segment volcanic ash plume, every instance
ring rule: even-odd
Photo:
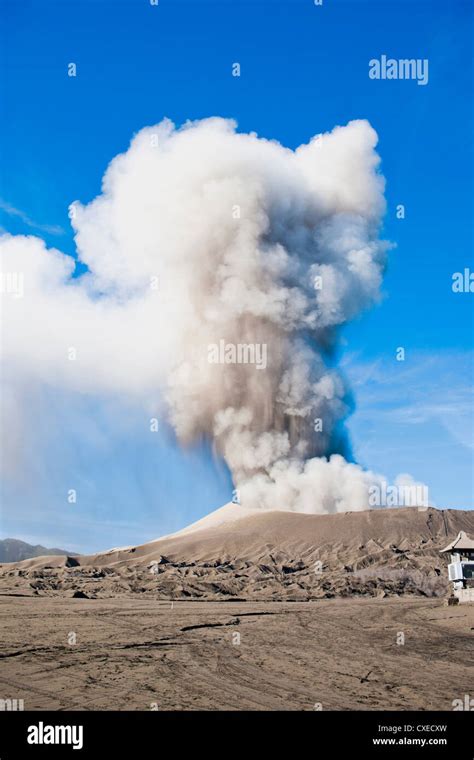
[[[217,118],[189,124],[177,131],[168,120],[138,133],[127,152],[113,159],[104,177],[102,194],[85,207],[77,203],[71,206],[79,256],[90,271],[72,281],[70,259],[55,251],[47,251],[37,238],[3,238],[4,254],[27,267],[28,308],[34,312],[35,341],[27,340],[21,317],[5,343],[13,365],[50,383],[58,383],[82,392],[131,394],[150,405],[158,388],[179,441],[186,445],[204,437],[213,441],[216,452],[226,460],[244,506],[323,512],[368,508],[368,488],[378,478],[345,460],[348,448],[342,424],[350,409],[350,395],[334,365],[339,329],[379,297],[387,245],[377,238],[384,209],[384,180],[378,172],[377,135],[366,121],[356,121],[316,138],[293,151],[252,134],[237,134],[233,122]],[[65,345],[76,345],[82,359],[72,374],[60,358]],[[21,311],[20,298],[10,308]]]

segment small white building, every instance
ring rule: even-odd
[[[470,538],[466,532],[460,531],[457,537],[440,552],[443,553],[450,553],[451,560],[448,566],[449,579],[453,585],[453,595],[458,599],[460,603],[467,602],[474,602],[474,540]]]

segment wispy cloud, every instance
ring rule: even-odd
[[[360,360],[359,356],[353,354],[346,357],[344,367],[355,393],[358,419],[372,420],[389,425],[418,425],[422,423],[437,422],[461,445],[469,449],[474,449],[474,392],[472,386],[472,375],[474,363],[474,352],[449,351],[436,354],[420,351],[403,362],[397,362],[394,357],[385,356],[369,362]]]
[[[0,210],[7,214],[8,216],[20,219],[24,224],[30,228],[47,234],[56,235],[60,235],[64,234],[64,229],[58,225],[51,225],[38,223],[30,218],[23,210],[17,208],[0,198]]]
[[[430,502],[444,508],[472,508],[474,503],[474,403],[472,381],[474,351],[461,349],[417,350],[411,348],[407,351],[405,361],[397,361],[393,352],[370,356],[364,355],[363,351],[346,355],[342,366],[354,392],[356,407],[347,424],[351,434],[354,453],[358,462],[392,478],[400,472],[411,472],[416,479],[428,484]]]

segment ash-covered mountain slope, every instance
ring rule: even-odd
[[[314,515],[283,511],[250,511],[235,505],[227,505],[202,520],[178,533],[140,546],[120,548],[93,555],[74,557],[46,557],[26,560],[0,569],[0,588],[3,592],[21,587],[24,593],[41,594],[69,594],[79,592],[92,597],[104,597],[136,593],[160,598],[305,600],[336,596],[416,594],[431,596],[444,595],[449,589],[446,566],[448,560],[438,553],[461,529],[474,536],[474,511],[407,508],[385,509],[327,515]]]

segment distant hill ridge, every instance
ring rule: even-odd
[[[41,545],[32,545],[26,542],[12,538],[7,538],[0,541],[0,563],[11,562],[16,562],[41,556],[55,556],[62,555],[77,556],[77,554],[56,548],[47,548]]]

